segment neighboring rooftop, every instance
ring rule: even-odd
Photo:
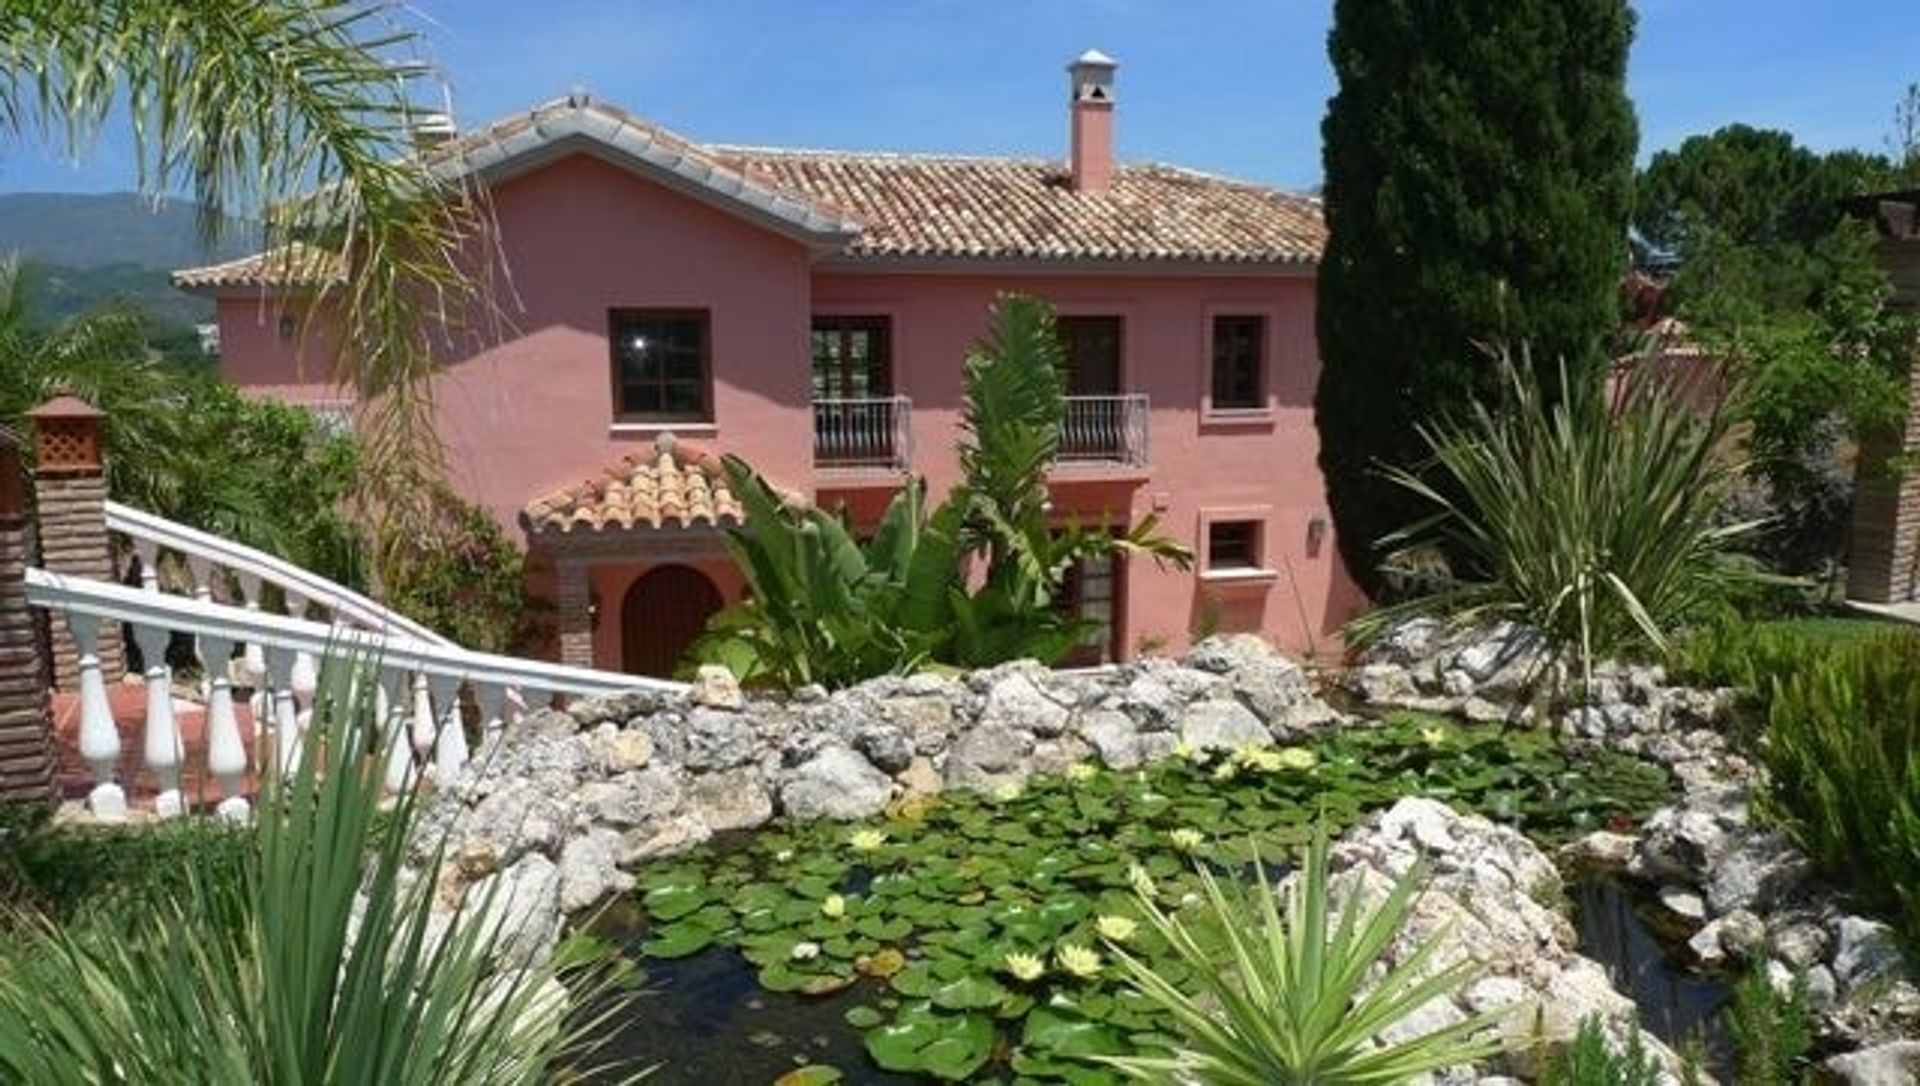
[[[336,282],[342,279],[339,255],[299,241],[280,248],[213,265],[179,270],[172,273],[172,283],[179,288],[189,290],[208,290],[228,288],[268,288],[309,286],[326,281]]]
[[[740,524],[745,512],[729,488],[720,461],[711,455],[678,443],[671,434],[662,434],[648,453],[630,455],[592,479],[555,490],[528,503],[522,517],[531,532],[621,531]]]
[[[1318,199],[1158,163],[1116,166],[1110,187],[1097,191],[1075,190],[1063,162],[1044,159],[793,150],[700,144],[586,94],[572,94],[435,145],[425,152],[442,176],[499,180],[578,151],[598,155],[687,194],[802,240],[822,254],[850,262],[952,261],[1309,266],[1317,261],[1327,237]],[[175,284],[185,289],[291,286],[311,274],[338,275],[334,257],[299,249],[295,259],[262,255],[174,273]]]

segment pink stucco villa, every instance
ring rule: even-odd
[[[1058,307],[1073,400],[1052,490],[1061,521],[1117,523],[1153,514],[1200,557],[1194,572],[1163,570],[1146,561],[1077,570],[1063,604],[1100,621],[1105,632],[1081,654],[1090,661],[1179,648],[1207,630],[1258,631],[1287,649],[1324,652],[1363,600],[1341,567],[1316,461],[1314,291],[1324,229],[1315,200],[1174,166],[1115,162],[1114,62],[1092,51],[1071,64],[1066,160],[811,151],[701,144],[577,93],[455,138],[428,152],[487,186],[512,287],[510,333],[447,361],[435,394],[454,484],[524,539],[540,584],[554,599],[562,660],[654,674],[669,670],[710,613],[742,592],[722,535],[740,514],[717,468],[718,453],[739,453],[777,484],[870,524],[910,472],[927,476],[936,495],[954,481],[962,359],[999,291],[1031,292]],[[276,292],[271,263],[258,258],[177,273],[179,286],[217,299],[223,374],[234,383],[302,404],[339,406],[323,349],[297,329],[298,292]]]

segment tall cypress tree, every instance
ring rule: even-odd
[[[1497,393],[1490,343],[1527,344],[1536,366],[1592,375],[1619,320],[1619,277],[1625,269],[1637,127],[1624,79],[1634,20],[1625,0],[1336,0],[1329,50],[1339,84],[1323,123],[1325,210],[1330,236],[1318,279],[1318,333],[1323,367],[1315,401],[1322,467],[1347,566],[1369,591],[1379,588],[1377,540],[1423,512],[1404,492],[1376,475],[1380,462],[1411,466],[1424,453],[1414,425]]]

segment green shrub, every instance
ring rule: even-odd
[[[1656,378],[1634,381],[1610,398],[1596,380],[1560,372],[1558,400],[1528,364],[1501,355],[1509,396],[1500,409],[1476,405],[1469,414],[1420,429],[1434,462],[1430,472],[1385,468],[1387,477],[1423,501],[1432,514],[1381,541],[1394,551],[1389,563],[1415,582],[1417,595],[1406,603],[1376,611],[1356,627],[1363,638],[1411,613],[1433,613],[1466,623],[1513,619],[1543,631],[1555,651],[1577,661],[1584,681],[1596,658],[1667,649],[1667,633],[1719,605],[1732,585],[1752,580],[1753,571],[1730,560],[1729,549],[1756,529],[1752,522],[1724,523],[1721,510],[1739,469],[1724,453],[1729,414],[1719,407],[1702,410]],[[1445,555],[1444,568],[1434,571],[1434,555]]]
[[[1137,893],[1139,907],[1154,931],[1170,945],[1198,998],[1115,940],[1108,947],[1142,995],[1173,1016],[1181,1042],[1172,1056],[1108,1057],[1101,1060],[1143,1081],[1208,1084],[1279,1083],[1350,1084],[1400,1082],[1441,1068],[1474,1062],[1498,1052],[1498,1044],[1475,1037],[1497,1019],[1478,1015],[1396,1043],[1376,1043],[1376,1035],[1468,982],[1478,967],[1466,960],[1435,968],[1441,938],[1433,935],[1391,969],[1381,969],[1381,956],[1410,918],[1425,872],[1417,865],[1396,881],[1383,900],[1369,906],[1356,892],[1336,902],[1329,880],[1327,838],[1322,828],[1308,849],[1303,870],[1283,894],[1257,865],[1252,887],[1224,886],[1206,866],[1199,869],[1204,896],[1197,916],[1167,913],[1145,887]]]
[[[180,819],[133,828],[90,826],[56,827],[47,825],[42,808],[17,806],[0,808],[0,900],[59,921],[84,920],[111,911],[186,892],[196,874],[232,868],[252,846],[253,834],[244,828],[202,818]]]
[[[1540,1080],[1542,1086],[1657,1086],[1661,1081],[1661,1065],[1647,1050],[1637,1029],[1632,1032],[1624,1050],[1616,1052],[1608,1042],[1598,1017],[1591,1017],[1584,1021],[1572,1045],[1548,1064]]]
[[[1902,631],[1810,653],[1764,689],[1766,730],[1761,755],[1769,774],[1764,809],[1784,824],[1827,876],[1852,890],[1866,908],[1892,920],[1910,948],[1920,945],[1920,635]]]
[[[1804,1066],[1812,1045],[1807,977],[1798,973],[1788,994],[1779,993],[1763,971],[1753,971],[1736,984],[1726,1019],[1734,1048],[1736,1080],[1744,1086],[1794,1086],[1803,1080]]]
[[[469,649],[488,652],[512,652],[539,643],[544,635],[545,604],[527,595],[524,552],[510,540],[486,510],[460,497],[444,484],[430,484],[415,515],[381,525],[378,543],[379,568],[384,600],[400,612]]]

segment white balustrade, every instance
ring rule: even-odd
[[[430,764],[440,788],[457,784],[471,755],[461,719],[461,689],[471,690],[484,730],[493,738],[520,710],[544,707],[556,694],[577,697],[637,690],[681,691],[683,684],[486,653],[346,624],[336,611],[331,623],[272,613],[259,607],[260,576],[234,570],[244,606],[215,602],[209,592],[180,597],[155,590],[28,569],[26,594],[34,605],[64,616],[80,654],[81,753],[96,777],[88,805],[102,819],[126,816],[124,784],[116,780],[122,745],[97,655],[98,632],[105,621],[130,625],[146,666],[146,728],[142,753],[162,789],[154,808],[163,815],[181,813],[188,805],[180,784],[189,769],[174,706],[166,650],[172,637],[191,637],[206,673],[206,774],[220,784],[219,815],[243,819],[250,811],[244,792],[250,764],[233,693],[238,681],[272,693],[255,715],[256,727],[271,731],[277,753],[270,762],[263,754],[250,768],[287,770],[297,765],[303,745],[300,698],[311,703],[317,671],[311,662],[329,654],[370,662],[381,670],[381,726],[391,738],[386,783],[397,791],[422,777],[418,767]],[[189,562],[197,586],[211,581]]]
[[[159,543],[151,538],[135,537],[133,541],[133,548],[138,559],[139,577],[142,587],[149,591],[160,592],[158,568]]]

